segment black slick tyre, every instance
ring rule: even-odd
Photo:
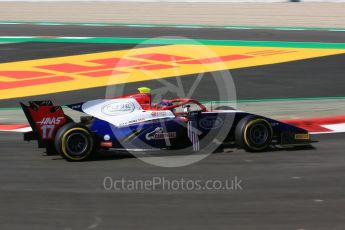
[[[239,122],[236,127],[235,134],[235,139],[237,146],[244,149],[249,152],[259,152],[267,150],[270,145],[272,141],[273,134],[273,130],[271,124],[264,118],[253,115],[250,115],[243,118]]]
[[[72,123],[67,123],[59,129],[56,135],[55,140],[55,147],[57,152],[64,158],[68,161],[82,161],[90,159],[93,155],[95,150],[95,142],[93,136],[88,129],[84,126],[80,124]]]

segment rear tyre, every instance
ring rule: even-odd
[[[54,142],[48,142],[46,145],[46,155],[48,156],[52,156],[59,155],[59,154],[56,150]]]
[[[270,145],[272,141],[273,134],[273,130],[271,125],[266,119],[253,115],[245,117],[240,121],[236,127],[235,134],[235,139],[236,143],[239,147],[244,149],[249,152],[260,152],[266,150]]]
[[[58,153],[68,161],[82,161],[90,159],[92,157],[95,150],[95,142],[93,136],[88,129],[84,126],[79,124],[73,123],[68,123],[59,129],[56,135],[55,143],[55,147]]]

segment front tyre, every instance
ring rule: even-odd
[[[84,126],[79,124],[73,123],[68,123],[60,128],[56,134],[55,143],[55,147],[58,153],[68,161],[81,161],[85,160],[90,159],[94,152],[95,148],[95,142],[93,137],[89,130]]]
[[[236,127],[235,134],[235,139],[236,143],[239,147],[244,149],[249,152],[258,152],[266,150],[270,145],[272,141],[273,134],[273,130],[271,124],[264,118],[259,117],[257,116],[252,115],[245,117],[240,121]]]

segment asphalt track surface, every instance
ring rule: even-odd
[[[345,42],[345,37],[344,36],[345,32],[335,31],[292,31],[260,29],[250,30],[224,29],[213,28],[215,29],[186,28],[147,27],[134,27],[112,26],[103,27],[101,26],[90,26],[68,25],[55,26],[41,25],[0,25],[0,36],[68,36],[105,37],[122,37],[145,38],[162,37],[166,36],[179,37],[184,37],[192,39],[204,39],[227,40],[245,40],[282,41],[315,42]]]
[[[1,184],[0,193],[1,204],[0,209],[0,229],[94,229],[124,229],[230,229],[343,229],[345,209],[344,184],[343,176],[345,172],[344,143],[344,135],[328,135],[316,137],[321,142],[314,144],[315,149],[287,151],[275,151],[266,153],[252,154],[238,150],[215,153],[199,163],[180,168],[164,168],[152,166],[127,155],[109,155],[96,161],[77,163],[69,163],[57,156],[45,156],[42,151],[36,148],[35,143],[22,142],[20,134],[0,135],[1,150],[0,159],[1,172],[0,177]],[[242,190],[216,191],[168,191],[159,186],[155,191],[106,191],[103,187],[103,179],[108,176],[120,180],[149,180],[155,177],[164,177],[171,180],[201,180],[203,184],[207,179],[227,180],[237,176],[241,181]]]
[[[21,134],[11,133],[0,133],[0,201],[0,229],[131,229],[135,228],[148,229],[343,229],[345,209],[344,183],[343,176],[345,172],[344,143],[345,134],[329,134],[312,137],[320,142],[312,144],[314,148],[297,150],[277,150],[259,154],[247,153],[241,150],[226,149],[211,155],[198,163],[183,168],[164,168],[152,166],[125,154],[108,153],[95,161],[76,163],[69,163],[57,156],[45,156],[44,150],[36,148],[36,142],[23,142]],[[344,89],[344,54],[327,57],[280,64],[242,69],[232,71],[241,98],[309,97],[343,95]],[[154,191],[106,191],[103,187],[103,179],[108,176],[117,179],[149,180],[157,176],[172,180],[187,179],[205,181],[209,179],[223,180],[232,179],[237,176],[241,181],[243,190],[229,191],[169,191],[158,188]],[[274,31],[245,31],[232,31],[232,37],[271,40],[312,41],[335,42],[344,42],[344,33],[314,32],[306,36],[304,31],[285,32],[290,36]],[[90,46],[83,44],[74,44],[63,50],[59,44],[31,44],[8,44],[1,46],[13,47],[12,54],[33,48],[22,55],[29,59],[76,52],[80,52],[72,46],[82,46],[84,52],[109,49],[104,45]],[[40,31],[28,26],[0,28],[0,35],[62,35],[84,36],[88,33],[93,36],[103,36],[113,33],[105,28],[90,29],[74,27],[69,31],[67,26],[60,30],[40,27]],[[84,98],[104,95],[104,89],[98,88],[87,92],[70,93],[55,95],[57,100],[78,101],[83,93]],[[15,106],[15,100],[0,102],[1,107]],[[132,33],[145,38],[143,30],[132,29]],[[216,39],[209,31],[200,31],[201,35]],[[219,39],[235,39],[224,35],[225,31],[220,31]],[[160,33],[159,30],[146,28],[147,33]],[[8,55],[10,61],[15,61],[15,55]],[[186,88],[192,76],[184,81]],[[194,34],[197,38],[198,31],[191,30]],[[211,92],[212,88],[207,87],[207,91]]]

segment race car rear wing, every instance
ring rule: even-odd
[[[50,142],[54,141],[55,135],[57,131],[60,127],[66,123],[71,121],[71,118],[66,115],[65,114],[60,106],[54,106],[51,101],[30,101],[28,106],[20,102],[20,104],[29,123],[33,131],[24,133],[24,140],[28,141],[33,140],[38,140],[40,147],[45,147],[46,142]]]

